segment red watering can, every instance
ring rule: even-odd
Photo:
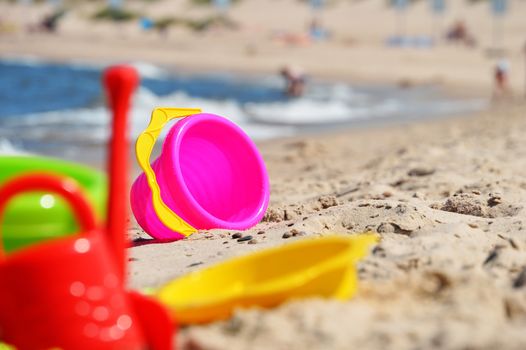
[[[127,350],[144,349],[165,350],[172,349],[173,327],[166,311],[159,304],[139,294],[125,290],[125,241],[127,210],[127,162],[128,142],[126,136],[126,119],[131,94],[138,83],[138,76],[133,68],[118,66],[107,70],[104,79],[113,113],[113,133],[109,163],[110,175],[110,187],[107,228],[97,227],[94,214],[81,189],[74,180],[50,174],[27,174],[8,181],[0,190],[0,223],[7,203],[12,197],[27,191],[47,191],[60,195],[69,203],[79,223],[80,231],[77,235],[48,241],[5,255],[0,243],[0,340],[12,345],[21,350],[40,350],[56,348],[67,350]]]

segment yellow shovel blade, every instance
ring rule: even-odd
[[[356,292],[358,282],[355,263],[367,255],[369,248],[378,241],[378,236],[371,234],[364,234],[357,236],[328,236],[320,238],[304,240],[261,251],[227,261],[205,269],[188,274],[167,284],[158,291],[157,296],[160,301],[171,310],[174,318],[181,324],[203,323],[228,318],[235,308],[252,306],[269,307],[277,305],[289,299],[316,296],[341,299],[350,298]]]

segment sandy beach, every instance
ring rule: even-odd
[[[268,167],[271,184],[271,203],[263,221],[241,235],[253,237],[241,243],[231,237],[237,231],[217,230],[196,233],[184,241],[137,245],[129,250],[131,288],[153,289],[179,276],[232,257],[301,239],[332,234],[353,235],[368,231],[378,232],[382,240],[359,265],[360,288],[357,296],[346,302],[317,299],[292,301],[270,310],[252,309],[238,310],[230,320],[183,328],[176,334],[177,350],[416,349],[526,349],[526,333],[526,165],[526,104],[518,99],[524,91],[524,53],[526,1],[516,1],[504,24],[502,47],[511,64],[510,84],[517,101],[493,104],[488,110],[476,114],[410,123],[396,123],[257,143]],[[24,6],[0,2],[1,20],[10,23],[12,29],[0,35],[0,57],[32,57],[63,62],[147,62],[195,71],[208,70],[273,73],[286,64],[301,65],[311,76],[334,79],[409,85],[438,84],[454,95],[491,96],[495,57],[487,53],[493,43],[491,18],[484,4],[469,5],[459,0],[438,24],[428,13],[424,0],[412,6],[407,16],[406,33],[431,35],[435,24],[442,30],[459,18],[464,18],[477,40],[476,48],[442,43],[432,49],[389,49],[382,42],[397,29],[397,16],[380,1],[338,2],[323,13],[323,21],[333,34],[332,41],[295,46],[271,39],[276,32],[301,33],[310,19],[309,8],[296,1],[274,1],[275,10],[268,10],[268,0],[250,0],[235,6],[229,15],[240,25],[238,30],[219,29],[197,34],[183,28],[170,29],[165,38],[154,32],[142,32],[136,23],[95,23],[88,19],[101,3],[81,4],[65,17],[58,34],[29,33],[22,29],[50,11],[47,5]],[[188,6],[185,1],[158,1],[147,5],[133,1],[130,8],[156,18],[171,13],[196,19],[211,15],[211,9]],[[150,238],[133,222],[129,237],[136,242]]]
[[[491,95],[493,66],[502,54],[491,54],[497,47],[510,63],[510,85],[519,96],[524,90],[524,52],[526,25],[524,18],[526,2],[514,1],[508,15],[501,21],[494,22],[487,4],[483,2],[452,1],[443,17],[436,18],[430,13],[427,1],[420,1],[410,7],[405,17],[401,17],[382,0],[347,2],[336,2],[320,14],[321,21],[331,35],[331,40],[324,42],[305,42],[304,37],[312,17],[311,9],[297,0],[276,1],[269,5],[268,0],[242,1],[231,9],[228,14],[237,29],[219,27],[199,32],[180,26],[171,26],[164,36],[154,31],[142,31],[136,20],[116,24],[105,21],[94,21],[91,16],[105,6],[103,2],[77,3],[61,20],[56,34],[28,32],[27,27],[38,23],[44,16],[54,11],[46,4],[27,6],[0,2],[0,18],[6,28],[0,35],[0,57],[14,57],[27,56],[59,61],[104,62],[143,61],[192,70],[226,70],[248,72],[276,73],[283,65],[290,64],[302,67],[309,75],[337,79],[383,83],[389,82],[407,85],[440,84],[465,95]],[[154,19],[173,17],[197,20],[207,19],[216,14],[211,7],[195,6],[184,0],[145,2],[131,0],[126,7],[135,13]],[[396,34],[431,37],[439,41],[433,48],[393,48],[385,45],[385,39]],[[443,42],[444,33],[458,20],[463,20],[476,42],[475,48]],[[493,31],[494,27],[502,28],[497,36]]]
[[[523,349],[526,345],[526,235],[525,226],[526,183],[523,176],[526,149],[522,141],[526,128],[523,104],[511,108],[491,110],[483,114],[450,120],[355,131],[308,138],[289,139],[260,145],[270,173],[272,189],[271,205],[263,222],[242,234],[252,236],[255,244],[240,243],[230,237],[236,232],[214,230],[193,235],[184,242],[144,245],[130,249],[132,286],[140,288],[158,286],[186,272],[205,267],[230,257],[308,237],[332,234],[355,234],[370,230],[381,234],[381,242],[359,266],[361,286],[357,297],[345,303],[315,299],[291,302],[272,310],[239,310],[231,320],[208,325],[184,328],[177,337],[180,349],[387,349]],[[133,229],[132,237],[147,237],[138,229]],[[287,238],[282,238],[295,231],[301,234]]]

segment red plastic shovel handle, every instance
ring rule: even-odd
[[[6,182],[0,189],[0,260],[4,257],[5,253],[3,247],[1,237],[1,224],[4,211],[10,199],[16,195],[24,192],[33,191],[42,191],[55,193],[63,196],[72,208],[80,225],[81,232],[86,232],[96,229],[95,215],[81,188],[76,181],[70,178],[50,174],[38,173],[29,173],[14,178]]]

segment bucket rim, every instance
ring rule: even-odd
[[[163,146],[163,155],[166,147],[170,149],[168,153],[169,167],[174,173],[175,180],[178,184],[192,210],[198,213],[210,227],[203,227],[206,228],[245,229],[252,226],[261,220],[269,204],[269,189],[270,187],[268,175],[264,161],[256,145],[242,129],[234,123],[226,118],[215,114],[207,113],[200,113],[185,118],[177,122],[170,131]],[[221,219],[212,214],[201,205],[190,191],[184,178],[180,164],[180,148],[185,135],[195,126],[204,122],[212,122],[217,123],[233,131],[246,145],[254,156],[260,176],[262,180],[261,187],[261,194],[258,204],[252,212],[244,218],[240,220],[233,221]]]

